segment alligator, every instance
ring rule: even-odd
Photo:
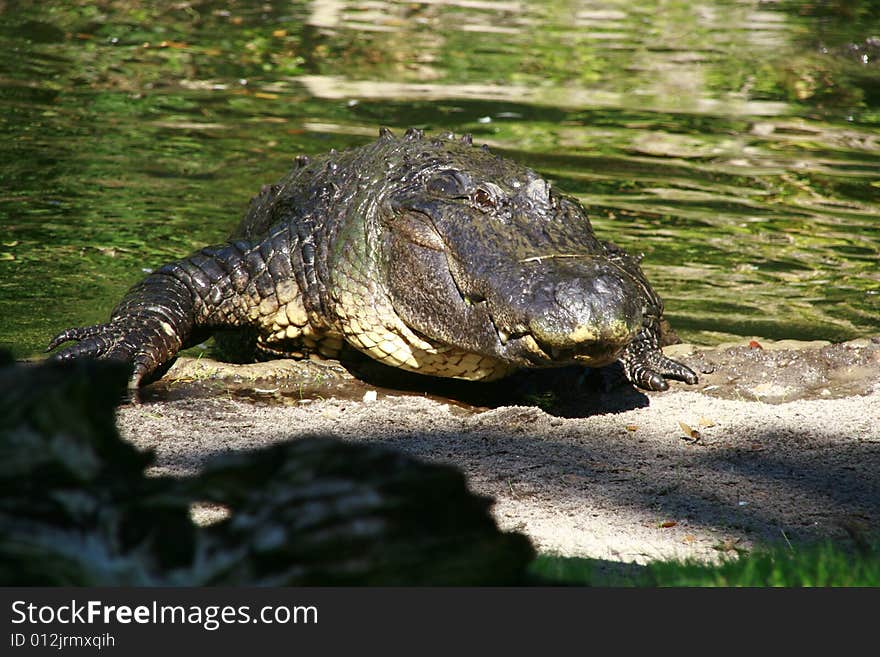
[[[433,138],[414,128],[399,137],[384,127],[376,141],[359,147],[312,158],[299,156],[292,171],[277,184],[267,185],[253,198],[242,222],[226,243],[205,248],[156,270],[129,290],[104,324],[65,330],[52,340],[47,350],[75,341],[50,357],[61,361],[84,357],[121,361],[129,365],[132,389],[159,375],[181,350],[227,328],[250,336],[255,357],[336,357],[353,348],[385,364],[424,374],[470,380],[496,380],[522,368],[542,368],[577,364],[595,369],[619,361],[628,379],[643,390],[667,390],[669,378],[695,384],[696,373],[661,353],[660,344],[663,304],[640,270],[640,258],[596,237],[585,209],[574,199],[559,193],[538,173],[473,143],[472,137],[445,133]]]

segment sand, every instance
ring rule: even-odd
[[[496,384],[462,385],[415,376],[389,381],[359,371],[366,383],[338,366],[280,361],[251,365],[230,365],[204,359],[181,358],[163,379],[144,390],[140,401],[119,408],[118,423],[123,436],[140,447],[157,450],[156,473],[192,473],[211,455],[316,434],[382,444],[427,460],[454,464],[465,472],[472,490],[495,498],[494,514],[501,528],[525,532],[540,552],[636,563],[672,558],[711,560],[770,543],[798,546],[825,538],[848,543],[876,535],[880,522],[880,337],[839,344],[754,341],[712,349],[678,344],[666,350],[701,373],[696,387],[674,382],[669,392],[643,393],[633,390],[613,367],[600,371],[555,370],[521,374]],[[199,519],[210,520],[211,510],[204,510]]]

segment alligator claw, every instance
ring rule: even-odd
[[[642,388],[654,391],[664,391],[669,388],[669,384],[661,374],[655,371],[647,370],[641,380],[636,382]]]
[[[665,356],[660,349],[656,336],[656,332],[646,329],[625,349],[620,359],[627,377],[633,384],[643,389],[653,391],[666,391],[669,387],[668,379],[680,380],[688,384],[695,384],[699,381],[696,373],[686,366]]]
[[[632,382],[642,388],[653,391],[665,391],[670,387],[667,378],[682,381],[689,384],[694,384],[698,382],[698,377],[692,370],[684,365],[666,357],[660,351],[648,353],[641,363],[645,368],[636,373]]]
[[[156,370],[162,361],[161,354],[165,346],[160,340],[154,346],[149,339],[144,340],[149,334],[158,335],[159,331],[148,331],[148,323],[135,329],[127,328],[121,323],[113,322],[86,327],[67,329],[51,340],[46,351],[51,351],[66,342],[72,341],[77,342],[51,355],[50,360],[61,362],[82,358],[88,358],[121,362],[130,366],[129,388],[136,388],[144,378]]]
[[[93,326],[68,329],[55,336],[44,351],[49,352],[65,342],[72,341],[79,342],[96,338],[102,335],[108,329],[108,325],[102,324]],[[75,356],[68,355],[74,348],[68,348],[52,357],[55,359],[64,359]]]
[[[663,376],[684,382],[691,385],[698,383],[698,375],[686,366],[674,360],[670,359],[665,356],[660,352],[658,360],[657,367]]]

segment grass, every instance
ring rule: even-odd
[[[735,557],[729,557],[715,565],[691,561],[660,561],[642,565],[581,558],[567,558],[548,555],[540,555],[531,568],[531,573],[544,584],[604,586],[658,587],[880,587],[880,543],[874,543],[870,549],[852,552],[830,543],[822,543],[807,547],[792,548],[781,546],[758,550]]]

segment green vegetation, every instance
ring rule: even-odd
[[[715,565],[684,561],[656,561],[643,566],[590,559],[570,558],[541,555],[533,564],[530,572],[542,582],[569,585],[654,587],[880,587],[880,542],[860,551],[847,551],[833,543],[822,543],[809,547],[776,546],[725,559]]]

